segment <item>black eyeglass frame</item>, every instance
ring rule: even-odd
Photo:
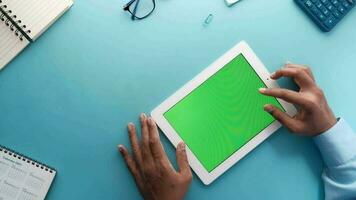
[[[140,17],[136,16],[136,13],[138,5],[140,2],[140,0],[130,0],[132,1],[128,2],[125,6],[124,4],[123,10],[126,11],[128,11],[131,15],[131,19],[134,20],[141,20],[146,18],[151,15],[154,11],[156,7],[156,3],[155,0],[152,0],[153,6],[152,10],[146,15],[142,17]],[[134,8],[132,12],[130,9],[131,5],[136,2],[137,1],[137,3],[136,3]]]

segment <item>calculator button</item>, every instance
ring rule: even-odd
[[[340,4],[341,3],[337,0],[333,0],[332,3],[334,6],[338,7]]]
[[[330,11],[324,7],[321,8],[322,13],[326,16],[329,16],[330,15]]]
[[[325,8],[326,7],[329,9],[330,6],[332,6],[331,3],[329,3],[329,2],[325,4]]]
[[[313,4],[314,3],[315,3],[319,0],[311,0]]]
[[[338,4],[338,1],[337,0],[333,0],[330,2],[334,5]]]
[[[342,6],[339,6],[338,9],[343,15],[345,11],[345,8]]]
[[[322,0],[320,1],[324,4],[328,2],[327,0]]]
[[[336,18],[340,18],[341,16],[341,15],[336,9],[333,13],[333,14]]]
[[[327,10],[328,9],[332,12],[336,9],[333,5],[329,3],[330,4],[327,4],[326,8],[327,6]]]
[[[343,5],[347,10],[350,6],[350,4],[349,3],[345,1],[344,3],[343,1]]]
[[[320,1],[316,3],[316,7],[320,9],[323,5],[322,4]]]
[[[318,16],[318,18],[322,21],[324,21],[326,18],[321,12]]]
[[[336,19],[332,16],[330,16],[324,23],[324,25],[328,27],[329,28],[330,28],[334,27],[336,23]]]
[[[311,1],[309,0],[307,0],[305,3],[305,4],[307,7],[311,7],[313,5]]]
[[[320,12],[319,11],[314,5],[309,9],[314,13],[314,15],[318,16]]]

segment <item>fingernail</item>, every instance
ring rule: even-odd
[[[286,61],[285,63],[286,65],[291,64],[293,63],[290,61]]]
[[[265,93],[267,89],[265,88],[259,88],[259,92],[261,93]]]
[[[181,150],[185,150],[185,143],[184,142],[180,142],[178,145],[178,146]]]
[[[273,72],[270,76],[270,78],[273,78],[276,74],[276,72]]]
[[[270,105],[265,105],[264,108],[265,111],[269,113],[272,113],[274,111],[274,107]]]
[[[141,119],[142,120],[146,118],[146,117],[145,113],[141,113],[140,117]]]
[[[123,145],[118,145],[118,148],[120,152],[123,152]]]
[[[154,125],[153,119],[150,117],[148,119],[150,125]]]
[[[134,125],[131,121],[128,125],[128,129],[131,130],[132,130]]]

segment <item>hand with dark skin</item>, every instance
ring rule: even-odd
[[[179,167],[178,172],[174,169],[169,161],[161,143],[156,125],[152,118],[147,118],[144,114],[140,116],[141,124],[141,142],[139,143],[134,125],[130,123],[128,126],[129,137],[131,142],[132,154],[131,156],[123,145],[119,145],[119,150],[123,157],[144,199],[149,200],[179,200],[183,199],[189,187],[192,178],[192,174],[188,163],[184,144],[180,143],[177,148],[177,160]],[[285,67],[272,74],[271,78],[276,80],[282,77],[292,77],[300,88],[298,92],[282,88],[260,89],[262,94],[282,99],[297,106],[299,111],[293,118],[272,105],[265,105],[264,109],[290,130],[295,133],[311,136],[316,136],[326,131],[336,124],[337,120],[334,115],[327,102],[323,92],[317,85],[310,69],[300,65],[290,64],[286,64]]]
[[[146,200],[179,200],[183,199],[188,189],[192,179],[192,174],[189,165],[186,153],[185,144],[181,142],[178,146],[176,152],[176,156],[179,169],[177,172],[171,164],[167,156],[161,143],[157,127],[152,118],[148,118],[143,113],[140,117],[141,125],[141,143],[138,139],[135,126],[131,123],[128,126],[128,131],[132,150],[132,154],[130,155],[127,149],[122,145],[118,146],[120,152],[124,159],[129,170],[133,176],[136,184],[142,196]]]
[[[327,102],[323,92],[317,85],[310,68],[304,66],[293,64],[287,64],[282,68],[271,75],[272,79],[276,80],[282,77],[288,77],[293,78],[296,83],[300,88],[297,92],[291,90],[279,88],[266,89],[264,88],[259,90],[262,94],[279,98],[295,105],[298,107],[298,113],[293,117],[288,116],[288,115],[272,105],[265,105],[264,109],[291,131],[295,133],[310,136],[316,136],[326,131],[335,125],[337,121]]]

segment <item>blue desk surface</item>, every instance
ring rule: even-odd
[[[246,39],[271,72],[277,69],[287,60],[310,65],[315,73],[318,82],[325,91],[331,105],[338,116],[344,116],[356,129],[355,100],[356,47],[354,40],[356,33],[356,11],[351,12],[331,33],[322,33],[291,0],[246,0],[231,8],[225,7],[223,0],[157,1],[157,11],[146,20],[134,22],[120,9],[123,3],[119,0],[77,0],[73,8],[52,27],[37,41],[30,46],[0,73],[0,143],[55,167],[59,171],[47,199],[139,199],[139,194],[130,175],[116,149],[118,143],[129,144],[126,132],[126,124],[131,121],[137,122],[139,112],[149,112],[167,97],[239,41]],[[284,127],[207,188],[195,175],[186,199],[284,199],[323,199],[324,193],[320,176],[324,167],[318,151],[310,139],[291,135]],[[174,149],[163,135],[163,142],[170,157],[174,160]],[[209,13],[214,14],[213,22],[204,29],[202,23]],[[281,85],[288,86],[290,82],[282,81]]]

